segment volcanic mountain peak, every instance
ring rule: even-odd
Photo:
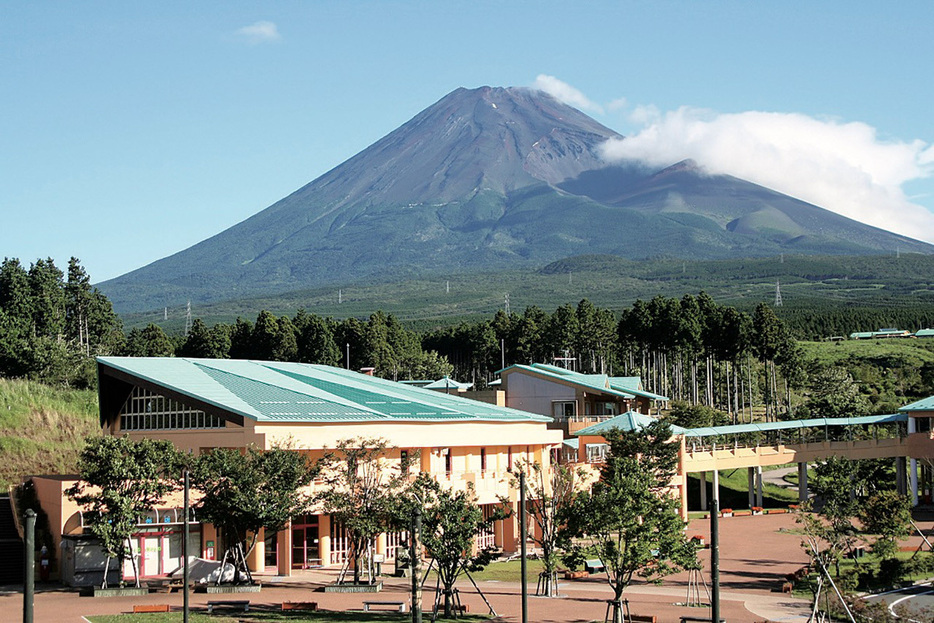
[[[609,166],[600,158],[603,143],[620,135],[551,96],[528,88],[483,88],[455,90],[355,156],[254,216],[184,251],[100,285],[121,312],[162,307],[168,300],[216,301],[358,280],[429,274],[538,267],[561,258],[596,252],[641,259],[665,251],[690,259],[798,253],[876,253],[896,247],[930,254],[932,246],[867,226],[731,176],[708,174],[689,160],[661,170],[635,164]]]
[[[542,92],[521,88],[500,88],[483,87],[471,90],[458,88],[388,135],[298,192],[320,192],[340,181],[345,193],[333,199],[345,205],[363,200],[369,203],[418,203],[462,200],[481,189],[504,193],[541,181],[551,184],[579,175],[583,171],[603,165],[598,150],[603,141],[619,135],[575,109]]]

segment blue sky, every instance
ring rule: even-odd
[[[934,241],[934,166],[930,28],[934,21],[934,3],[804,2],[319,2],[0,3],[0,256],[18,257],[26,264],[50,255],[63,267],[71,254],[81,258],[95,282],[110,278],[181,250],[257,212],[355,154],[458,86],[545,86],[634,141],[607,147],[608,158],[639,158],[659,163],[691,156],[715,172],[734,173],[869,222],[887,224],[907,234]]]

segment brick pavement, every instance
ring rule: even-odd
[[[736,517],[721,520],[722,615],[731,623],[742,623],[762,621],[804,621],[807,604],[775,591],[780,587],[783,576],[804,564],[807,560],[799,544],[800,536],[785,532],[795,526],[790,514],[754,517]],[[85,615],[130,612],[134,604],[170,604],[174,610],[182,607],[182,594],[155,594],[133,598],[99,598],[81,597],[71,590],[59,589],[44,590],[40,586],[35,605],[36,623],[79,622]],[[316,601],[321,608],[332,610],[361,609],[365,595],[324,593],[315,590],[334,579],[334,571],[302,571],[289,578],[260,576],[264,585],[261,593],[236,596],[251,601],[251,608],[278,608],[283,601]],[[529,598],[530,620],[545,623],[580,623],[603,619],[606,600],[611,594],[602,575],[583,580],[562,582],[559,590],[566,597],[559,599]],[[660,623],[678,623],[681,614],[702,615],[710,611],[674,605],[685,600],[688,574],[682,573],[666,579],[661,586],[635,584],[626,590],[633,614],[656,614]],[[481,586],[503,621],[519,621],[520,607],[518,583],[482,582]],[[0,622],[22,621],[22,595],[18,592],[0,592]],[[407,580],[388,578],[381,598],[407,601]],[[471,612],[486,613],[485,606],[470,584],[466,582],[460,587],[463,602],[469,605]],[[193,609],[205,609],[208,599],[217,597],[195,592],[190,601]],[[706,521],[694,520],[689,527],[689,534],[708,535]],[[425,600],[429,605],[433,594],[426,589]],[[706,564],[709,553],[702,550],[701,557]]]

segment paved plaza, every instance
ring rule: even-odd
[[[749,516],[721,519],[721,556],[722,616],[731,623],[774,621],[804,622],[807,617],[807,603],[780,592],[784,576],[805,564],[808,560],[800,546],[800,537],[790,531],[795,527],[792,515]],[[79,622],[87,615],[130,612],[134,604],[170,604],[174,610],[182,607],[182,594],[152,594],[143,597],[101,598],[81,597],[74,591],[61,588],[47,588],[39,585],[35,602],[36,623]],[[315,601],[321,609],[336,610],[361,609],[365,595],[324,593],[317,589],[334,580],[336,572],[329,570],[300,571],[291,577],[261,576],[262,593],[237,595],[238,599],[250,599],[252,609],[277,609],[285,601]],[[530,620],[545,623],[602,621],[610,592],[603,573],[586,579],[560,582],[560,599],[529,598]],[[661,585],[635,584],[625,591],[633,614],[655,614],[660,623],[678,623],[682,615],[701,616],[710,614],[707,608],[689,608],[678,604],[686,601],[689,574],[683,573],[668,577]],[[480,586],[503,621],[518,621],[520,612],[519,584],[504,582],[481,582]],[[0,597],[0,622],[22,621],[22,597],[18,587],[9,587]],[[388,577],[379,599],[408,602],[408,580]],[[463,602],[468,604],[471,613],[486,613],[484,603],[466,580],[460,587]],[[208,600],[219,596],[195,593],[189,598],[193,610],[206,610]],[[709,541],[708,522],[694,519],[689,526],[689,535],[702,535]],[[700,555],[709,582],[709,550],[701,550]],[[433,593],[426,589],[425,602],[430,605]]]

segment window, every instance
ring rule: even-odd
[[[556,401],[552,403],[553,405],[553,415],[556,420],[565,420],[574,416],[577,414],[576,401]]]
[[[404,474],[408,474],[410,465],[409,453],[407,450],[401,450],[400,455],[400,471]]]
[[[480,463],[481,473],[485,473],[487,468],[487,457],[486,448],[480,448]]]
[[[446,475],[451,476],[453,469],[453,461],[452,454],[450,449],[445,449],[441,452],[443,452],[445,459],[445,469]]]
[[[507,461],[507,468],[510,473],[513,469],[513,454],[511,446],[508,448]]]
[[[916,418],[916,428],[917,432],[927,433],[931,431],[931,418],[925,417]]]
[[[225,428],[225,421],[221,418],[190,407],[170,398],[167,398],[140,387],[135,387],[120,411],[120,426],[123,431],[140,430],[210,428]]]
[[[608,449],[608,444],[603,444],[587,444],[586,451],[587,461],[591,463],[603,463]]]

